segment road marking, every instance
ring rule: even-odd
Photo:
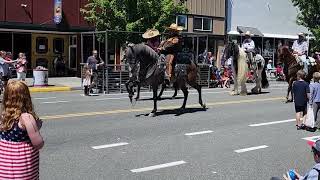
[[[260,149],[266,148],[269,146],[263,145],[261,146],[259,146],[247,148],[236,150],[234,151],[237,153],[242,153],[246,152]]]
[[[54,119],[59,119],[75,117],[93,116],[100,115],[120,114],[123,113],[142,112],[150,111],[153,109],[149,107],[144,107],[146,108],[134,109],[129,109],[131,108],[125,109],[112,110],[106,111],[95,112],[75,113],[69,114],[55,115],[45,116],[39,117],[43,120]],[[248,99],[244,100],[228,101],[214,102],[210,103],[206,103],[207,107],[214,106],[224,105],[237,104],[247,103],[262,102],[271,101],[282,100],[285,98],[281,97],[273,97],[275,98],[257,99]],[[159,108],[157,109],[165,110],[176,109],[181,107],[179,106],[164,106],[166,107]],[[186,106],[189,108],[196,107],[199,107],[199,104],[191,104]]]
[[[119,97],[115,98],[109,97],[111,98],[104,98],[94,99],[97,101],[111,100],[115,100],[128,99],[128,97]],[[220,94],[230,92],[228,91],[221,91],[217,92],[202,92],[202,94]],[[151,98],[154,96],[140,96],[140,98]],[[199,94],[195,92],[193,93],[189,93],[189,95],[197,95]],[[170,94],[169,94],[165,94],[161,97],[170,96]],[[180,93],[178,94],[176,95],[178,96],[182,96],[184,95]]]
[[[39,104],[51,104],[62,103],[66,103],[70,101],[53,101],[51,102],[42,102]]]
[[[158,169],[166,168],[180,165],[187,163],[184,161],[177,161],[175,162],[174,162],[163,164],[152,166],[142,168],[130,170],[131,172],[136,173],[144,172]]]
[[[187,133],[184,135],[189,136],[200,135],[204,134],[213,133],[213,131],[209,130],[207,131],[195,132],[191,133]]]
[[[122,146],[130,144],[126,142],[122,142],[120,143],[108,144],[106,145],[92,146],[92,148],[98,150],[96,149],[101,149],[115,147]]]
[[[56,99],[56,97],[40,97],[42,98],[38,97],[40,98],[33,98],[36,100],[43,100],[52,99]]]
[[[253,124],[249,125],[249,127],[256,127],[270,125],[283,123],[292,122],[296,120],[294,119],[287,119],[289,120],[276,121],[263,123]]]

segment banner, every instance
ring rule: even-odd
[[[55,24],[57,24],[61,23],[62,17],[62,0],[54,0],[54,20]]]

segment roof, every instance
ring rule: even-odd
[[[298,32],[311,33],[305,27],[297,24],[297,16],[299,12],[297,8],[293,4],[290,0],[225,0],[228,2],[227,23],[227,31],[230,32],[237,31],[237,26],[249,27],[253,27],[258,29],[264,34],[270,34],[287,35],[296,36]]]
[[[240,34],[245,33],[248,31],[254,36],[264,36],[257,28],[251,27],[237,26],[237,30]]]

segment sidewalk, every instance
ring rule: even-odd
[[[43,87],[31,87],[33,84],[33,79],[31,78],[27,78],[26,81],[29,87],[30,92],[50,92],[63,91],[80,90],[81,88],[81,78],[75,77],[56,77],[58,78],[53,77],[49,77],[48,82],[49,86]]]

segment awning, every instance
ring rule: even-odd
[[[265,36],[256,28],[251,27],[237,26],[237,30],[240,34],[245,33],[248,31],[250,31],[250,33],[254,36],[262,36],[260,37]]]

